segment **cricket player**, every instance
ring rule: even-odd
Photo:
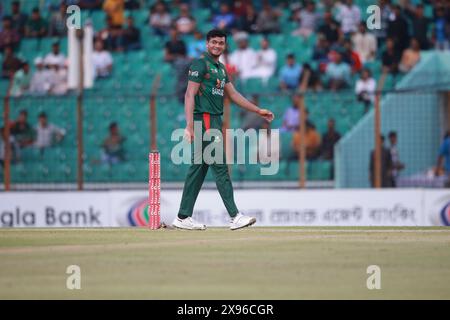
[[[221,30],[212,30],[207,34],[206,41],[207,51],[200,58],[193,61],[189,70],[188,84],[185,95],[185,107],[186,125],[184,137],[188,142],[194,142],[194,122],[201,122],[202,135],[210,129],[222,130],[222,121],[224,94],[226,93],[231,100],[242,108],[256,113],[269,122],[273,120],[274,116],[269,110],[261,109],[246,99],[235,90],[227,75],[225,67],[219,60],[220,55],[225,51],[227,35]],[[192,162],[185,181],[178,217],[173,221],[173,226],[180,229],[197,230],[205,230],[206,226],[192,219],[194,205],[210,165],[212,169],[218,190],[226,208],[231,218],[230,229],[234,230],[249,226],[256,222],[256,218],[247,216],[239,212],[234,200],[233,189],[225,158],[225,152],[223,152],[223,161],[219,163],[206,164],[203,158],[198,164],[193,158],[199,156],[195,151],[192,147]],[[223,139],[215,137],[210,141],[201,141],[202,152],[209,143],[219,143],[223,151]]]

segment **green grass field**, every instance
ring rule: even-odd
[[[233,232],[223,228],[211,228],[205,231],[195,232],[163,229],[155,231],[135,228],[109,229],[0,229],[0,299],[240,299],[450,299],[450,228],[260,228],[254,227]],[[367,275],[366,270],[369,265],[378,265],[381,269],[381,290],[368,290],[366,286]],[[78,265],[81,269],[81,290],[68,290],[66,268],[70,265]]]

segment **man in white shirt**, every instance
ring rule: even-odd
[[[50,88],[50,71],[44,67],[44,59],[38,56],[34,61],[36,68],[36,70],[33,75],[31,80],[30,89],[30,93],[34,95],[44,95],[48,93]]]
[[[52,52],[48,53],[45,57],[44,59],[44,63],[51,66],[53,65],[57,65],[61,66],[65,65],[66,59],[65,55],[61,53],[60,52],[60,46],[58,42],[54,42],[52,45]]]
[[[41,112],[38,117],[39,122],[36,128],[36,134],[35,147],[36,147],[42,150],[45,148],[52,146],[54,142],[58,142],[62,140],[66,132],[65,130],[54,125],[50,123],[48,123],[47,116],[45,112]]]
[[[230,63],[236,66],[239,78],[244,81],[253,76],[256,60],[256,54],[253,49],[248,47],[248,37],[246,34],[242,34],[237,37],[236,41],[238,42],[238,49],[233,52],[230,56]]]
[[[342,31],[346,34],[358,31],[356,30],[361,20],[361,13],[359,7],[353,4],[353,0],[345,0],[344,3],[337,4],[339,10],[336,19],[341,23],[341,27]]]
[[[357,80],[355,88],[355,92],[359,101],[363,102],[365,106],[365,111],[367,112],[370,106],[374,101],[375,97],[376,85],[376,81],[372,78],[371,73],[369,69],[363,69],[361,72],[361,78]]]
[[[359,31],[353,35],[352,40],[354,46],[354,50],[358,53],[361,59],[362,63],[370,61],[374,61],[376,57],[377,45],[377,41],[376,37],[372,34],[367,32],[365,23],[363,21],[359,26]]]
[[[269,42],[265,37],[261,41],[261,50],[256,52],[256,64],[253,71],[253,77],[258,78],[262,78],[263,82],[267,83],[270,77],[274,75],[276,68],[277,58],[277,54],[273,48],[270,48]]]
[[[305,8],[301,10],[298,14],[298,18],[300,22],[300,28],[293,32],[294,35],[300,35],[306,38],[310,36],[315,30],[317,26],[317,22],[319,21],[320,16],[315,10],[315,3],[312,1],[308,1]]]
[[[101,40],[97,40],[94,46],[94,50],[92,54],[92,57],[94,69],[94,77],[108,77],[111,73],[113,64],[113,60],[111,55],[108,51],[104,50],[103,43]]]
[[[67,69],[65,66],[60,66],[56,64],[57,65],[53,65],[51,70],[50,77],[50,93],[54,95],[62,95],[66,94],[68,89],[67,76],[68,76]]]

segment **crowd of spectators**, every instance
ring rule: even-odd
[[[376,80],[371,69],[374,62],[380,61],[384,73],[394,76],[411,71],[419,61],[423,50],[448,50],[450,46],[450,7],[444,0],[429,0],[422,2],[379,0],[376,4],[380,7],[381,19],[381,29],[369,30],[360,8],[352,0],[332,1],[243,1],[212,1],[208,22],[215,28],[225,30],[236,44],[236,49],[226,51],[221,58],[232,80],[245,82],[251,79],[258,79],[267,84],[270,80],[277,79],[280,92],[293,95],[293,105],[286,109],[282,130],[295,131],[298,127],[298,98],[295,94],[308,73],[307,88],[314,91],[329,90],[351,90],[367,111],[372,105],[376,88]],[[33,61],[34,68],[30,68],[31,62],[23,61],[18,54],[22,38],[65,37],[67,30],[65,22],[67,5],[76,4],[84,10],[103,10],[105,14],[105,26],[95,32],[93,60],[94,74],[97,78],[111,77],[113,73],[113,52],[124,52],[143,49],[141,34],[142,28],[148,28],[164,42],[164,61],[174,67],[177,80],[175,92],[182,103],[186,82],[187,68],[192,60],[199,57],[205,50],[204,30],[199,29],[199,23],[194,16],[194,7],[198,8],[200,1],[157,1],[150,7],[143,7],[143,2],[136,0],[66,0],[26,12],[21,9],[19,0],[12,2],[9,16],[3,13],[0,34],[0,50],[3,56],[1,76],[12,80],[11,94],[18,97],[25,94],[42,95],[62,95],[67,93],[67,62],[58,42],[53,43],[50,53]],[[334,118],[329,120],[327,132],[320,134],[313,123],[306,119],[307,159],[333,159],[333,147],[341,135],[336,131]],[[272,34],[282,34],[289,37],[297,37],[305,42],[314,39],[310,61],[305,62],[296,50],[280,53],[270,40]],[[135,23],[134,9],[149,10],[145,26]],[[258,48],[254,49],[250,44],[250,35],[263,35]],[[285,30],[282,22],[286,7],[289,11],[290,31]],[[117,140],[114,136],[118,131],[117,124],[110,126],[111,141]],[[292,144],[294,152],[298,147],[300,138],[294,134]],[[425,15],[425,8],[432,4],[432,12]],[[103,156],[106,162],[116,161],[114,157]],[[108,149],[109,143],[104,143],[104,150]],[[132,10],[128,17],[125,10]]]
[[[60,50],[60,45],[57,41],[52,44],[52,50],[43,57],[38,56],[34,60],[35,69],[32,73],[28,62],[22,60],[16,56],[12,47],[6,47],[4,53],[4,59],[2,65],[2,78],[11,79],[12,83],[10,95],[14,97],[19,97],[26,94],[35,95],[62,95],[66,94],[68,90],[67,83],[67,61],[66,57]]]
[[[420,50],[435,48],[440,50],[449,49],[449,9],[442,0],[428,2],[434,6],[432,16],[425,16],[424,5],[420,3],[414,5],[408,0],[395,4],[388,0],[378,0],[381,11],[381,29],[367,30],[367,24],[362,19],[361,9],[351,0],[317,2],[305,0],[296,2],[276,1],[265,1],[258,3],[251,1],[231,1],[213,2],[209,20],[213,27],[224,30],[232,36],[237,45],[236,49],[228,54],[227,69],[234,70],[237,78],[244,81],[251,78],[259,78],[266,83],[271,77],[278,76],[281,90],[297,90],[306,69],[314,77],[308,87],[315,90],[327,89],[336,91],[349,88],[356,82],[357,74],[376,60],[382,61],[383,71],[394,74],[409,72],[420,59]],[[4,15],[2,29],[0,33],[0,49],[3,53],[11,47],[15,52],[20,46],[20,39],[26,37],[65,36],[67,29],[65,22],[67,5],[76,4],[84,9],[105,11],[105,27],[95,34],[96,49],[98,41],[102,41],[103,47],[95,57],[95,74],[102,77],[111,75],[112,55],[108,53],[142,49],[141,26],[136,26],[133,16],[125,16],[125,10],[148,10],[147,24],[156,35],[168,40],[165,46],[165,62],[173,63],[178,57],[192,59],[196,58],[205,50],[203,34],[198,28],[198,24],[192,13],[200,4],[188,1],[157,1],[147,9],[140,1],[128,0],[62,0],[45,6],[51,12],[44,18],[39,8],[34,8],[30,13],[22,12],[19,1],[12,2],[10,16]],[[259,50],[251,49],[248,39],[250,34],[268,35],[286,32],[282,25],[283,8],[291,9],[289,19],[294,28],[288,33],[307,39],[313,35],[317,36],[312,55],[312,63],[299,63],[295,52],[287,53],[285,66],[277,64],[279,54],[265,37]],[[17,61],[12,61],[13,72],[18,71]],[[194,35],[187,40],[182,39],[184,35]]]
[[[46,149],[54,146],[60,143],[66,134],[66,130],[48,121],[48,115],[44,112],[39,113],[36,125],[33,127],[28,120],[28,112],[25,110],[21,110],[16,120],[11,121],[8,125],[10,134],[9,137],[9,141],[12,153],[12,162],[16,163],[21,161],[21,154],[23,149],[28,148],[35,148],[39,154],[43,155]],[[5,145],[5,126],[0,129],[0,164],[3,165]]]

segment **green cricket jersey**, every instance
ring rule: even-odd
[[[190,67],[188,80],[200,83],[200,87],[195,99],[194,113],[209,113],[215,115],[223,115],[224,85],[229,82],[229,80],[224,65],[220,62],[216,63],[209,53],[205,52],[202,57],[193,61]]]

